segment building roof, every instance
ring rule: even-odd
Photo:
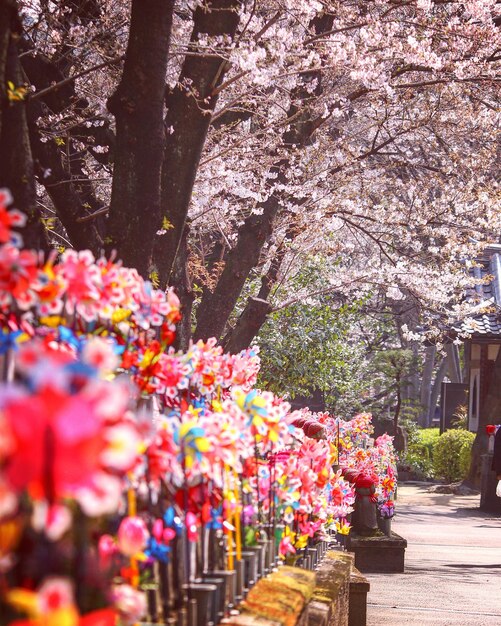
[[[467,292],[467,298],[475,303],[479,311],[487,311],[470,317],[461,324],[461,330],[467,329],[472,337],[485,337],[495,335],[501,337],[501,244],[492,244],[485,249],[482,257],[477,260],[471,271],[472,275],[476,280],[480,279],[484,280],[481,284],[477,284]]]

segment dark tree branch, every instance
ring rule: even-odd
[[[104,68],[118,63],[124,58],[122,54],[119,56],[104,62],[100,63],[75,74],[36,92],[30,96],[30,100],[34,100],[44,98],[48,95],[59,91],[64,87],[68,85],[72,85],[77,79]]]
[[[67,84],[56,93],[47,91],[45,97],[38,99],[28,99],[29,129],[30,142],[35,162],[35,172],[40,183],[46,190],[73,246],[78,249],[90,249],[98,255],[104,245],[96,223],[82,225],[78,223],[79,218],[102,207],[102,203],[96,198],[91,181],[83,171],[82,155],[78,155],[74,149],[70,136],[66,135],[61,146],[52,137],[48,138],[38,126],[37,120],[48,113],[56,113],[64,110],[75,102],[74,86]],[[48,59],[42,55],[27,55],[22,58],[23,68],[29,81],[41,90],[55,81],[59,82],[62,76],[58,68]]]
[[[227,61],[218,55],[204,56],[193,55],[185,58],[177,86],[168,97],[168,110],[165,122],[167,133],[162,174],[162,204],[164,213],[173,227],[157,239],[154,252],[154,263],[158,270],[162,285],[168,282],[184,228],[192,191],[201,155],[217,100],[217,88],[223,81],[228,68]],[[204,6],[198,6],[194,14],[194,23],[190,45],[191,50],[196,52],[198,41],[201,35],[234,37],[239,23],[239,12],[242,0],[213,0]]]
[[[102,248],[103,243],[95,223],[91,222],[82,224],[78,221],[88,212],[99,209],[100,204],[93,194],[92,187],[89,188],[90,182],[74,183],[71,170],[60,147],[53,140],[42,142],[36,125],[31,125],[30,130],[31,145],[38,165],[37,171],[40,182],[45,188],[73,246],[77,249],[91,249],[96,256]],[[86,187],[87,207],[84,198],[80,193]]]
[[[284,238],[280,243],[266,273],[262,276],[260,289],[256,298],[249,298],[243,311],[236,323],[234,328],[229,331],[222,343],[226,351],[230,353],[236,353],[250,346],[264,324],[273,307],[268,300],[270,294],[278,279],[282,264],[286,255],[289,245],[299,233],[299,229],[292,224],[288,229]]]
[[[270,170],[270,179],[278,183],[267,200],[257,204],[258,214],[251,214],[238,230],[237,244],[227,253],[224,269],[213,293],[206,291],[197,310],[197,324],[194,337],[206,339],[212,336],[220,338],[243,287],[252,269],[257,265],[264,245],[270,239],[275,218],[284,200],[282,193],[276,190],[280,184],[286,184],[285,171],[290,163],[290,159],[281,159]],[[323,90],[320,71],[312,71],[301,74],[302,81],[293,92],[292,104],[288,110],[289,128],[283,133],[283,143],[293,152],[307,146],[318,125],[318,121],[314,116],[310,106],[319,97]],[[312,28],[318,33],[332,29],[333,17],[325,14],[312,20]],[[313,90],[309,89],[312,83],[316,85]],[[253,301],[252,306],[256,309],[257,303]],[[260,310],[262,314],[266,307],[262,306]]]

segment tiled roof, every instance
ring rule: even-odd
[[[501,245],[495,244],[485,249],[483,257],[478,260],[471,273],[475,279],[485,279],[485,284],[476,284],[467,294],[467,298],[477,303],[479,309],[489,309],[488,313],[470,316],[469,320],[472,324],[467,322],[461,325],[463,330],[466,326],[473,336],[501,335]]]

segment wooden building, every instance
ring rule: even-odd
[[[465,353],[466,379],[469,391],[468,396],[468,429],[475,432],[484,425],[485,421],[481,419],[494,365],[501,346],[501,243],[488,246],[472,271],[474,279],[483,279],[483,283],[475,285],[468,294],[468,298],[472,299],[479,311],[485,311],[468,319],[464,326],[470,331],[470,338],[465,341],[464,347]],[[499,421],[501,422],[501,405],[500,407]]]

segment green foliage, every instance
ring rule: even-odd
[[[456,429],[461,429],[466,430],[468,427],[468,409],[466,405],[459,406],[454,414],[451,426]]]
[[[438,439],[433,448],[434,466],[435,476],[450,482],[462,480],[467,475],[472,444],[475,438],[475,434],[465,430],[459,429],[453,429],[445,432]]]
[[[365,387],[360,365],[363,360],[361,345],[349,339],[349,326],[357,316],[356,307],[344,305],[337,308],[326,299],[324,301],[314,304],[297,303],[271,315],[260,334],[259,341],[262,362],[259,385],[280,394],[288,393],[291,398],[301,395],[309,395],[314,388],[322,391],[331,410],[347,410],[340,404],[358,405]]]
[[[373,361],[373,367],[374,371],[391,379],[394,380],[400,384],[408,382],[415,364],[415,358],[412,350],[406,349],[387,349],[377,353]]]
[[[464,442],[460,450],[459,457],[459,466],[462,478],[466,478],[469,472],[471,462],[472,452],[472,448],[473,442],[475,437],[473,435],[469,440]],[[469,434],[474,435],[474,432]]]
[[[338,261],[315,254],[306,258],[297,274],[290,279],[287,288],[278,289],[274,297],[292,301],[291,293],[316,293],[310,297],[302,298],[270,314],[257,339],[261,352],[261,367],[259,385],[280,395],[286,395],[292,399],[298,396],[309,396],[314,390],[322,392],[329,410],[337,413],[346,414],[362,409],[361,400],[370,387],[370,377],[365,376],[364,344],[360,340],[358,327],[362,318],[360,311],[362,300],[343,302],[334,294],[324,290],[329,275],[336,268]],[[246,285],[245,297],[255,292],[257,285],[250,282]]]
[[[439,438],[439,428],[420,429],[416,424],[411,425],[406,422],[405,427],[408,434],[408,444],[407,451],[402,455],[401,462],[404,465],[409,465],[413,471],[423,474],[423,477],[428,478],[434,477],[434,454],[433,456],[434,447]]]
[[[428,428],[419,430],[419,440],[422,448],[426,450],[430,458],[433,458],[433,451],[434,447],[440,436],[440,431],[438,427],[436,428]]]
[[[379,349],[375,354],[368,369],[368,374],[371,379],[374,401],[366,408],[375,415],[387,415],[389,419],[394,419],[398,408],[399,414],[399,424],[403,426],[415,422],[422,408],[412,399],[404,400],[405,392],[412,397],[409,393],[416,371],[419,366],[418,360],[412,350],[396,348]]]

